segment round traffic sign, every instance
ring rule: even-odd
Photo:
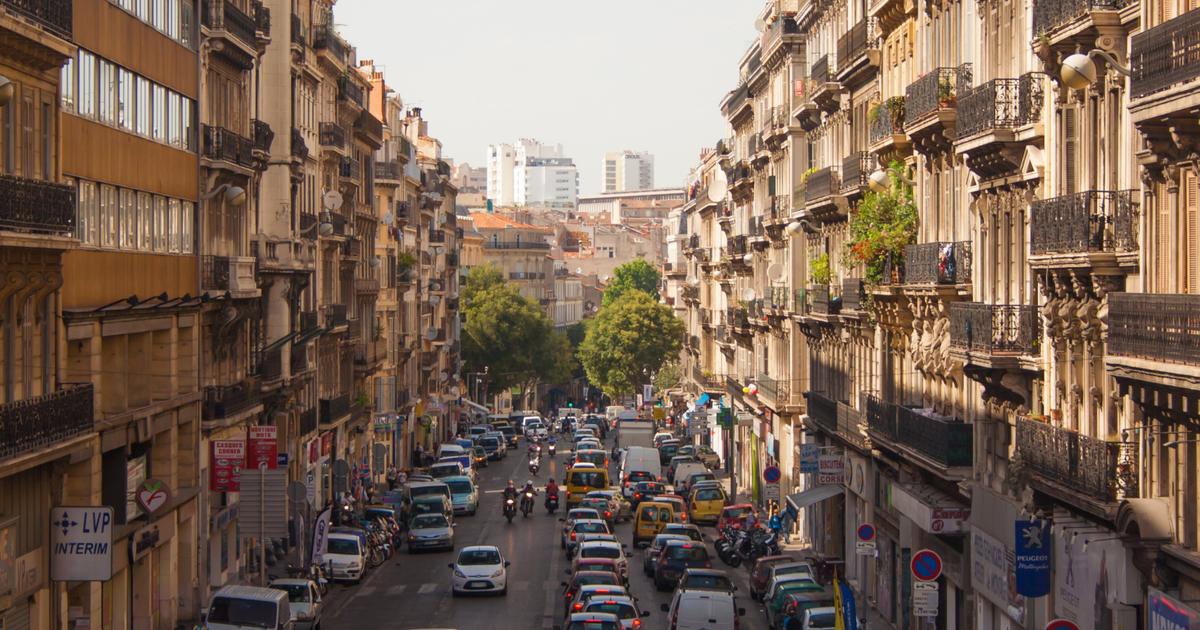
[[[922,581],[935,581],[941,574],[943,566],[941,557],[934,551],[927,549],[922,549],[913,556],[911,562],[911,571],[915,578]]]
[[[862,523],[857,529],[857,539],[864,542],[869,542],[874,540],[876,535],[875,529],[873,525],[869,523]]]
[[[1045,630],[1079,630],[1078,625],[1071,621],[1059,618],[1051,621],[1045,626]]]
[[[778,466],[770,465],[764,468],[762,473],[763,479],[766,483],[778,483],[781,478],[781,471]]]

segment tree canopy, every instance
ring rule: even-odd
[[[634,393],[637,387],[650,381],[650,374],[656,372],[678,355],[685,326],[667,306],[658,303],[652,295],[637,289],[630,289],[600,310],[596,317],[588,324],[586,336],[576,353],[590,381],[613,398]]]
[[[491,264],[470,268],[462,288],[461,295],[463,302],[469,305],[480,291],[496,286],[502,285],[506,283],[503,272],[496,266]]]
[[[660,281],[660,275],[657,269],[647,261],[639,258],[619,266],[614,270],[613,277],[604,291],[602,305],[607,306],[613,303],[628,291],[635,290],[643,292],[652,297],[653,300],[658,300],[659,296],[658,290]]]

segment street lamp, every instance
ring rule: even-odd
[[[225,183],[214,189],[202,197],[203,200],[209,200],[224,192],[225,197],[225,202],[234,207],[239,207],[245,204],[246,200],[246,192],[244,188],[227,183]],[[3,96],[4,84],[0,84],[0,104],[3,104]]]
[[[873,191],[880,194],[886,193],[891,190],[891,180],[888,172],[881,168],[877,167],[868,177],[868,187]],[[898,176],[902,182],[909,186],[915,186],[916,182],[907,178],[903,173]]]
[[[1087,88],[1097,80],[1097,69],[1092,57],[1099,57],[1103,59],[1118,72],[1126,76],[1130,76],[1130,70],[1121,65],[1112,54],[1100,49],[1092,49],[1086,54],[1077,52],[1064,59],[1060,71],[1060,75],[1065,85],[1072,89],[1079,90]]]

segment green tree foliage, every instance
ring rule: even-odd
[[[657,371],[678,355],[684,331],[683,322],[675,317],[670,307],[660,304],[648,293],[634,289],[626,292],[610,304],[603,307],[587,327],[587,335],[576,353],[590,381],[613,398],[634,393],[640,385],[649,381],[648,375]]]
[[[897,265],[903,260],[905,246],[914,241],[918,225],[918,214],[912,195],[912,188],[905,183],[904,165],[897,161],[889,166],[888,172],[891,185],[888,191],[883,193],[868,191],[851,216],[849,223],[850,238],[846,244],[845,263],[851,267],[863,266],[867,280],[871,282],[881,282],[885,263],[890,260]]]
[[[465,304],[471,304],[476,294],[485,289],[506,284],[506,280],[502,271],[496,266],[491,264],[471,268],[462,287],[461,296]]]
[[[471,297],[465,309],[467,320],[463,327],[462,352],[467,372],[480,372],[489,367],[491,391],[517,387],[523,396],[542,380],[552,381],[571,371],[571,351],[565,335],[554,331],[552,323],[537,304],[521,295],[505,282],[491,283],[492,273],[485,272],[476,277],[479,281],[470,293]],[[476,269],[468,276],[467,285],[471,285]]]
[[[629,290],[637,290],[650,295],[654,300],[658,300],[659,296],[658,290],[660,281],[660,275],[657,269],[644,259],[637,259],[616,267],[613,277],[604,292],[602,306],[607,306],[613,303]]]
[[[660,392],[676,387],[681,381],[681,369],[677,358],[672,360],[664,364],[655,374],[653,383],[656,395]]]

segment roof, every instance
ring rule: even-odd
[[[280,597],[286,598],[287,594],[282,590],[262,587],[243,585],[228,585],[220,588],[214,595],[214,597],[221,596],[233,597],[247,599],[275,601]]]
[[[499,553],[499,548],[494,545],[475,545],[473,546],[467,546],[460,549],[460,552],[475,551],[495,551]]]
[[[520,222],[495,213],[482,213],[472,212],[470,216],[472,223],[477,230],[482,229],[514,229],[527,230],[545,233],[552,233],[551,229]]]

